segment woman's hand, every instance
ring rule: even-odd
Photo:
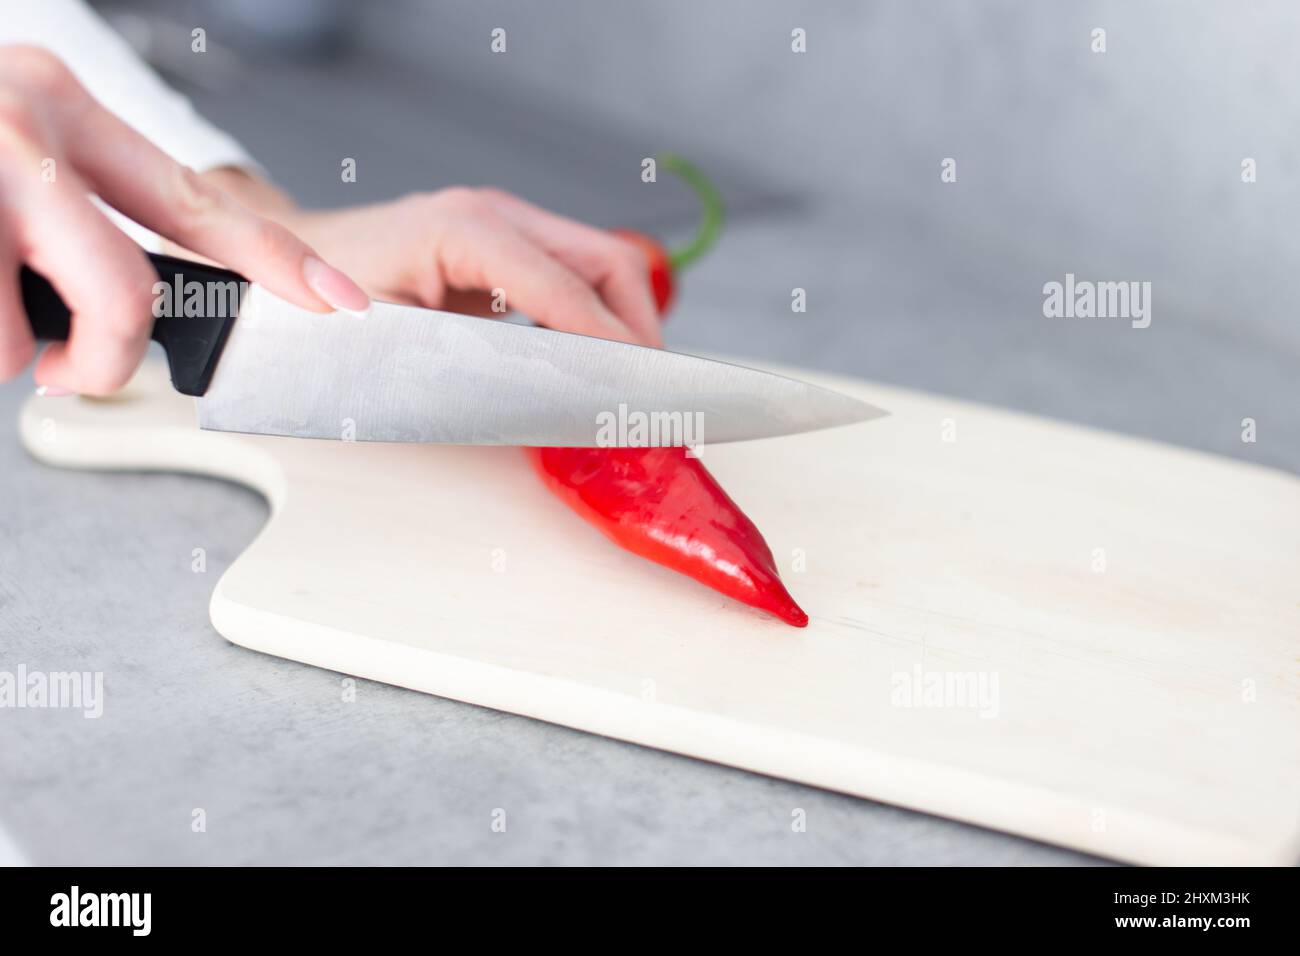
[[[91,203],[91,193],[136,221],[183,246],[237,270],[282,297],[312,311],[363,310],[370,304],[366,293],[284,227],[254,215],[190,169],[180,166],[112,114],[102,108],[53,54],[34,46],[0,46],[0,382],[18,374],[34,355],[34,342],[21,301],[18,280],[20,265],[27,265],[50,280],[73,313],[69,341],[48,346],[37,364],[34,377],[50,393],[106,394],[126,384],[146,349],[152,326],[153,284],[158,280],[141,250]]]
[[[207,174],[263,215],[274,217],[344,268],[371,294],[381,299],[486,316],[498,315],[504,308],[519,310],[545,326],[565,331],[656,346],[663,344],[644,257],[635,246],[607,232],[549,212],[499,190],[456,187],[379,204],[325,212],[300,212],[261,182],[231,169]]]

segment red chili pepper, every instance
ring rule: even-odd
[[[773,614],[795,627],[806,627],[809,618],[783,586],[771,552],[760,532],[698,460],[679,448],[528,448],[530,459],[546,486],[572,509],[623,548],[689,576],[737,600]],[[692,185],[704,204],[703,224],[692,243],[671,255],[655,238],[623,229],[616,234],[636,244],[646,257],[653,293],[662,316],[673,300],[675,271],[695,260],[712,245],[722,222],[721,199],[700,172],[676,156],[663,156],[657,165],[674,170]]]
[[[630,229],[616,229],[613,233],[637,246],[645,258],[648,267],[651,286],[661,318],[666,318],[675,296],[675,277],[678,272],[695,261],[712,247],[721,228],[724,215],[721,198],[707,177],[694,166],[675,154],[663,154],[657,158],[656,169],[667,169],[680,177],[690,185],[701,202],[702,212],[701,224],[694,239],[685,246],[670,252],[654,237]]]
[[[805,627],[809,620],[783,586],[770,549],[757,528],[696,458],[688,457],[682,448],[529,448],[531,460],[547,487],[572,509],[623,548],[689,576],[741,602],[772,613],[796,627]]]

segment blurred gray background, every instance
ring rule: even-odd
[[[254,41],[249,17],[228,32],[230,60],[182,55],[162,59],[204,113],[237,136],[304,204],[344,205],[457,183],[497,185],[574,217],[684,238],[695,220],[691,196],[674,182],[640,183],[640,158],[670,148],[704,164],[730,201],[733,219],[716,253],[686,276],[669,344],[772,357],[1016,407],[1290,468],[1300,466],[1300,401],[1295,400],[1300,340],[1291,286],[1300,254],[1294,213],[1300,208],[1300,10],[1294,3],[687,2],[444,3],[378,0],[363,4],[243,1],[219,5],[209,35],[217,45],[234,11],[318,9],[340,13],[339,45],[300,60]],[[1136,331],[1121,321],[1049,320],[1042,316],[1042,285],[1068,272],[1082,279],[1151,281],[1154,300],[1152,327]],[[358,159],[358,183],[339,182],[342,156]],[[1243,416],[1260,423],[1255,446],[1239,440]],[[791,313],[790,289],[807,289],[808,313]],[[488,51],[494,27],[507,29],[507,53]],[[939,182],[944,157],[957,159],[958,182]],[[790,52],[790,30],[807,30],[807,53]],[[1258,182],[1241,183],[1242,158],[1257,160]],[[1107,52],[1090,51],[1094,27],[1107,30]]]
[[[639,181],[641,157],[674,149],[709,170],[728,200],[732,216],[717,250],[684,277],[668,346],[770,358],[965,397],[1300,471],[1300,332],[1293,317],[1298,177],[1299,11],[1293,3],[695,2],[331,2],[242,0],[224,3],[104,3],[100,7],[207,116],[237,136],[284,187],[309,206],[346,205],[454,184],[494,184],[573,217],[686,239],[696,218],[691,195],[666,177],[652,187]],[[35,468],[8,438],[4,458],[30,508],[0,511],[6,541],[0,585],[1,634],[35,667],[45,658],[134,667],[119,683],[120,718],[87,734],[79,720],[19,724],[24,759],[1,757],[0,818],[36,862],[1078,863],[1086,858],[1009,837],[369,683],[351,717],[333,716],[338,676],[229,647],[206,625],[206,591],[265,519],[259,499],[237,488],[182,477],[69,475]],[[1070,272],[1082,279],[1152,282],[1152,324],[1044,318],[1042,286]],[[111,566],[41,547],[52,533],[59,540],[117,540]],[[510,841],[493,840],[479,817],[510,800],[529,810]],[[217,535],[207,577],[177,571],[197,535]],[[218,807],[220,838],[194,839],[187,810],[201,799]],[[75,574],[81,599],[51,603],[31,581]],[[787,826],[792,805],[809,809],[809,834],[794,840]],[[124,579],[161,594],[147,607],[122,595]],[[208,28],[210,55],[187,54],[192,26]],[[13,416],[25,388],[0,388],[0,413]],[[357,158],[358,182],[340,183],[339,161]],[[791,313],[791,288],[807,289],[808,312]],[[489,32],[507,30],[507,53],[489,52]],[[957,159],[957,183],[939,182],[944,157]],[[792,28],[807,30],[807,53],[790,52]],[[1257,160],[1258,182],[1242,184],[1242,158]],[[1258,421],[1258,442],[1240,441],[1244,417]],[[1094,27],[1106,29],[1106,53],[1089,49]]]

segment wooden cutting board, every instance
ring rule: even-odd
[[[313,665],[1013,832],[1115,858],[1153,864],[1293,863],[1300,852],[1300,482],[1294,476],[1225,459],[867,382],[794,372],[892,409],[892,417],[860,426],[705,450],[704,460],[767,536],[791,590],[813,618],[808,630],[795,630],[615,548],[542,490],[517,449],[352,444],[199,432],[190,400],[171,392],[162,366],[152,364],[116,399],[31,398],[22,412],[23,443],[41,461],[74,468],[180,470],[232,479],[264,492],[273,512],[265,529],[219,581],[209,608],[216,630],[235,643]]]

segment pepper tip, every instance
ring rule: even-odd
[[[789,607],[785,609],[781,616],[786,623],[798,628],[806,628],[809,622],[809,616],[797,605],[792,603]]]

